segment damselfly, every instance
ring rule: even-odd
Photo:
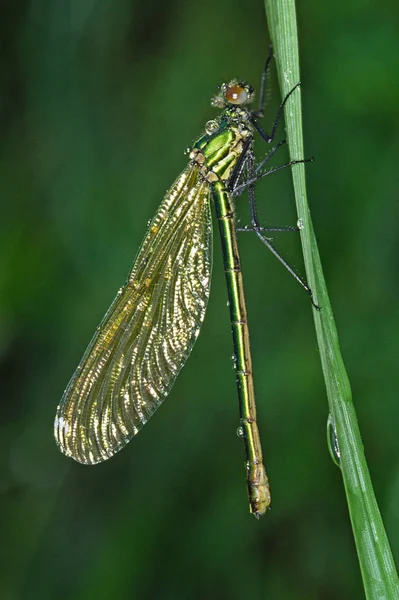
[[[254,185],[257,180],[282,167],[264,172],[264,166],[281,142],[255,167],[253,145],[256,132],[268,143],[273,140],[286,98],[280,107],[269,136],[257,122],[263,115],[263,101],[266,75],[270,54],[263,75],[258,111],[251,111],[248,106],[254,98],[253,89],[244,82],[235,80],[221,86],[211,103],[222,110],[220,116],[206,124],[205,131],[189,151],[189,164],[171,187],[150,224],[127,281],[120,290],[97,330],[65,391],[57,410],[55,422],[55,438],[62,452],[81,463],[94,464],[109,459],[135,436],[167,396],[179,372],[185,363],[199,334],[204,318],[210,289],[212,253],[211,199],[214,204],[220,232],[229,301],[234,348],[234,359],[240,411],[240,435],[244,441],[246,456],[246,478],[251,512],[257,516],[264,514],[270,503],[270,490],[264,465],[257,423],[248,326],[235,219],[233,198],[248,188],[252,219],[251,228],[302,284],[310,292],[306,285],[276,252],[257,220],[254,198]]]

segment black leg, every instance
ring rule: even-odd
[[[274,121],[271,133],[269,136],[257,122],[254,113],[252,115],[251,122],[252,124],[264,140],[269,143],[274,139],[277,128],[285,105],[288,99],[291,95],[301,84],[299,81],[290,91],[285,97],[281,103]]]
[[[246,165],[248,154],[250,150],[253,140],[249,139],[244,143],[242,152],[235,167],[231,176],[228,183],[228,188],[231,194],[238,182],[242,176]]]
[[[278,150],[282,145],[286,143],[286,139],[279,141],[278,143],[265,157],[256,167],[255,169],[255,173],[258,173],[262,168],[272,157]]]
[[[258,118],[263,118],[264,114],[264,110],[266,87],[266,83],[268,74],[269,66],[273,56],[273,47],[271,43],[269,46],[269,50],[264,69],[263,70],[261,78],[258,107],[258,110],[252,112],[253,117]]]
[[[271,140],[273,140],[277,129],[278,124],[280,119],[285,105],[288,99],[292,94],[301,84],[301,82],[298,82],[288,93],[285,97],[280,106],[275,119],[272,130],[271,135]]]
[[[309,159],[295,160],[271,169],[259,175],[256,175],[251,178],[248,174],[248,180],[237,186],[233,189],[231,193],[233,197],[238,196],[246,189],[254,185],[258,181],[263,178],[285,168],[292,166],[296,164],[309,162],[313,162],[314,158],[313,157]]]
[[[262,227],[264,226],[257,228],[262,232],[297,232],[301,230],[296,226],[271,227]],[[246,226],[244,227],[237,227],[236,230],[242,232],[252,232],[254,231],[252,226]]]
[[[245,185],[248,189],[251,220],[251,229],[243,229],[255,232],[257,236],[294,278],[305,290],[309,295],[313,306],[318,310],[321,308],[313,301],[313,295],[312,291],[307,284],[294,270],[273,246],[270,239],[264,236],[263,232],[269,229],[260,226],[258,221],[255,197],[255,183],[258,179],[255,175],[254,156],[251,147],[248,151],[246,164],[248,176],[248,180]],[[287,230],[284,228],[274,228],[274,230]],[[287,228],[289,230],[298,230],[298,228]],[[280,169],[278,168],[267,173],[268,174]],[[293,164],[304,161],[295,161]],[[237,188],[240,189],[242,185]],[[264,173],[260,178],[265,175]],[[283,166],[289,166],[288,164]]]

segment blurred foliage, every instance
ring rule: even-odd
[[[241,245],[250,320],[260,426],[273,497],[272,510],[258,522],[248,514],[241,442],[235,437],[238,417],[226,292],[217,236],[212,295],[202,333],[165,406],[123,452],[102,465],[86,468],[64,458],[54,445],[52,427],[56,405],[95,328],[126,275],[150,219],[167,189],[187,161],[183,153],[214,113],[208,101],[220,81],[236,76],[257,84],[267,50],[263,2],[138,3],[126,0],[78,0],[62,3],[57,0],[7,1],[0,7],[0,194],[2,211],[0,245],[0,340],[2,408],[1,497],[2,544],[0,596],[2,600],[91,599],[269,598],[278,600],[343,599],[362,598],[362,588],[340,475],[328,454],[325,437],[327,406],[308,298],[252,235],[244,234]],[[397,208],[399,61],[397,37],[398,4],[392,0],[324,3],[312,1],[298,5],[306,152],[317,159],[306,171],[314,221],[374,485],[394,554],[399,555],[398,393],[396,379],[399,285],[395,270],[399,247]],[[256,189],[261,220],[272,225],[296,223],[290,175],[286,170],[262,182]],[[277,239],[278,248],[303,273],[298,238],[286,234]],[[279,101],[274,72],[266,122],[271,124]],[[248,217],[243,197],[237,207],[244,222]],[[286,156],[282,150],[275,163],[284,163]]]

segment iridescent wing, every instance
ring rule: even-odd
[[[79,462],[93,464],[107,459],[120,450],[144,425],[166,397],[192,349],[203,321],[210,289],[212,250],[212,227],[210,209],[210,187],[199,174],[198,167],[190,164],[177,180],[165,197],[149,227],[125,286],[120,290],[89,345],[58,406],[55,422],[55,438],[62,452]]]

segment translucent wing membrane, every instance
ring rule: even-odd
[[[107,459],[121,449],[142,427],[166,397],[192,349],[203,321],[210,289],[212,246],[212,228],[210,210],[210,187],[199,174],[197,166],[189,165],[167,194],[152,221],[125,286],[120,290],[98,329],[65,392],[58,407],[55,422],[55,438],[62,452],[80,462],[93,464]]]

